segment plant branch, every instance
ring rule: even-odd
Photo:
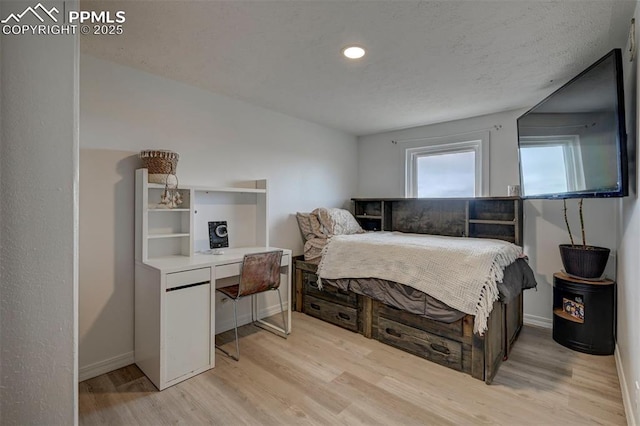
[[[583,203],[584,199],[582,197],[579,202],[579,213],[581,228],[583,246],[586,250],[586,244],[585,229],[584,224],[583,207]]]
[[[570,238],[571,243],[572,247],[574,244],[575,246],[574,241],[571,231],[567,215],[567,208],[566,199],[563,199],[564,213],[564,217],[568,233]]]

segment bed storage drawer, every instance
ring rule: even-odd
[[[352,331],[358,332],[358,312],[356,308],[346,306],[329,302],[307,294],[304,299],[304,313],[310,315]]]
[[[463,370],[463,347],[462,343],[390,320],[383,317],[378,317],[378,340],[434,362],[459,371]]]
[[[377,315],[391,320],[433,333],[458,340],[465,335],[464,318],[451,323],[440,322],[432,320],[400,310],[382,303],[378,303],[377,310]]]
[[[323,285],[322,289],[319,289],[317,283],[317,275],[306,272],[303,275],[303,282],[305,294],[309,295],[330,301],[339,303],[356,308],[357,307],[358,299],[355,293],[339,289],[331,285]]]

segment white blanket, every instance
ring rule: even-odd
[[[487,328],[487,320],[498,295],[497,283],[502,281],[504,268],[515,261],[522,253],[521,248],[508,242],[488,239],[449,237],[393,232],[376,232],[367,234],[340,235],[332,237],[324,249],[318,269],[318,277],[328,279],[351,278],[375,278],[398,282],[424,292],[458,310],[475,316],[474,331],[482,335]]]

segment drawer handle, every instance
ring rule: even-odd
[[[345,320],[350,320],[350,315],[349,315],[345,313],[340,312],[339,311],[338,316],[341,318]]]
[[[209,281],[202,281],[204,282],[200,282],[191,284],[187,284],[180,286],[167,289],[166,292],[171,292],[179,290],[187,289],[189,288],[198,286],[208,284],[211,282]]]
[[[386,328],[386,330],[385,330],[387,334],[394,336],[399,338],[403,336],[402,335],[401,333],[396,331],[396,330],[390,328]]]
[[[317,282],[317,281],[308,280],[307,283],[308,286],[314,289],[319,289]]]
[[[447,355],[451,354],[449,348],[444,345],[439,344],[435,343],[431,343],[430,345],[433,350],[440,353]]]
[[[312,303],[311,302],[310,307],[316,310],[320,310],[320,306],[316,304]]]
[[[349,291],[341,289],[338,289],[338,293],[344,295],[349,295]]]

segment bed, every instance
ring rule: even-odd
[[[535,280],[520,247],[502,241],[419,235],[415,233],[384,232],[366,233],[347,210],[319,208],[310,213],[299,213],[297,217],[305,243],[305,258],[296,262],[296,283],[299,297],[298,310],[453,369],[463,372],[491,384],[501,362],[506,358],[522,325],[522,289],[535,287]],[[438,257],[437,253],[430,255],[411,255],[407,247],[421,243],[421,239],[434,240],[436,244],[461,244],[473,247],[476,241],[483,245],[496,245],[510,253],[502,262],[496,277],[494,291],[488,291],[480,286],[485,295],[483,312],[447,298],[440,291],[441,284],[422,287],[414,282],[420,280],[404,276],[396,280],[393,275],[380,274],[375,265],[390,261],[379,269],[392,269],[394,244],[398,245],[395,263],[405,258]],[[445,275],[457,276],[456,261],[449,266],[441,265]],[[469,288],[457,289],[448,284],[453,293],[474,293]],[[437,265],[426,265],[418,275],[438,269]],[[469,221],[469,203],[464,204],[465,220]],[[409,270],[415,262],[407,261],[400,269]],[[384,254],[379,259],[375,258],[376,245]],[[363,270],[357,265],[372,260]],[[452,227],[450,221],[444,220],[447,225],[444,234]],[[516,199],[508,199],[508,203],[522,203]],[[334,266],[327,268],[326,264],[331,258]],[[368,244],[371,251],[359,249]],[[424,209],[425,203],[419,203],[415,206]],[[342,248],[336,252],[334,248],[341,244]],[[392,214],[393,204],[386,212]]]

